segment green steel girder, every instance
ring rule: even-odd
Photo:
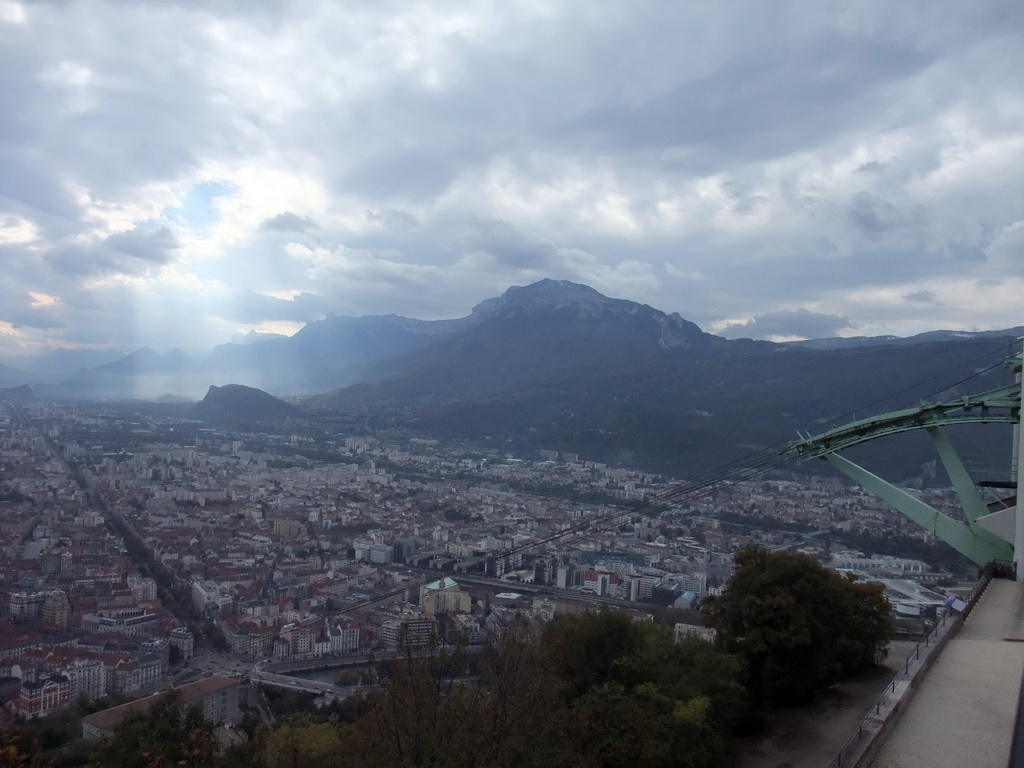
[[[929,404],[862,419],[817,435],[805,437],[791,445],[785,452],[801,460],[818,458],[879,437],[919,429],[959,423],[1019,423],[1020,417],[1021,385],[1017,383],[988,392],[944,403]]]
[[[943,427],[960,423],[1020,423],[1021,382],[1006,387],[944,403],[928,404],[863,419],[793,443],[785,452],[801,461],[814,458],[824,459],[849,477],[979,565],[996,560],[1013,560],[1013,545],[978,525],[977,521],[991,512],[968,473]],[[839,451],[876,438],[918,429],[927,429],[958,496],[968,523],[963,524],[840,455]]]
[[[938,511],[919,499],[839,455],[832,453],[823,457],[832,465],[909,518],[934,534],[976,564],[981,565],[997,560],[1013,561],[1013,546],[982,529],[973,529]]]
[[[928,431],[960,501],[968,523],[972,530],[984,532],[985,531],[974,524],[977,519],[991,512],[982,496],[952,444],[946,431],[940,427],[930,427]]]

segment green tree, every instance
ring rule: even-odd
[[[472,706],[473,684],[462,685],[444,672],[453,666],[441,658],[448,655],[436,649],[433,654],[421,657],[410,653],[388,665],[386,679],[368,696],[368,711],[356,724],[348,738],[349,750],[361,755],[361,764],[367,768],[394,766],[398,768],[424,768],[428,766],[472,766],[475,740],[471,731],[480,713]]]
[[[616,662],[639,653],[644,645],[646,628],[622,612],[606,610],[593,614],[559,616],[546,627],[542,640],[542,648],[553,671],[564,679],[575,696],[583,695],[593,687],[613,680]]]
[[[488,765],[503,768],[552,765],[554,724],[561,701],[555,694],[557,681],[544,665],[540,653],[523,626],[508,631],[493,645],[482,649],[478,677],[459,677],[454,672],[465,669],[468,661],[462,649],[451,650],[435,649],[423,658],[410,655],[391,665],[386,679],[368,698],[369,711],[359,719],[346,737],[348,751],[360,755],[360,764],[366,768],[379,766],[448,767]]]
[[[541,766],[652,766],[656,768],[708,768],[725,756],[734,727],[745,716],[748,696],[740,681],[740,660],[694,637],[674,644],[668,625],[634,621],[624,613],[608,611],[556,619],[537,639],[526,624],[506,631],[497,641],[481,649],[477,659],[478,675],[465,675],[469,660],[462,649],[433,648],[421,656],[410,654],[390,664],[387,675],[366,699],[366,709],[350,727],[305,718],[293,719],[265,740],[260,759],[270,768],[317,763],[314,746],[324,754],[358,755],[361,768],[492,766],[502,768]],[[332,765],[333,757],[323,757],[322,764]]]
[[[858,582],[848,579],[847,583],[845,608],[848,631],[844,632],[837,644],[837,659],[841,676],[847,677],[859,674],[881,664],[887,655],[888,645],[894,626],[890,605],[884,594],[884,587],[879,583]]]
[[[860,583],[827,568],[805,555],[749,548],[736,554],[736,570],[723,596],[709,602],[709,622],[717,629],[720,648],[740,656],[746,664],[750,691],[761,706],[802,704],[810,700],[817,691],[848,676],[862,672],[884,659],[892,626],[888,604],[879,585]]]
[[[648,683],[629,689],[617,683],[606,683],[593,689],[574,703],[569,720],[573,732],[562,743],[565,750],[558,758],[559,765],[598,766],[605,768],[631,768],[639,765],[660,768],[708,768],[718,763],[727,753],[730,733],[715,718],[712,697],[696,696],[682,701],[674,699],[655,683]]]
[[[349,762],[344,750],[342,731],[337,722],[317,722],[312,716],[299,714],[287,717],[280,726],[268,735],[261,748],[261,756],[266,768],[334,768]]]
[[[37,740],[25,732],[24,728],[21,724],[15,723],[0,735],[0,768],[20,768],[40,763],[33,758],[39,754],[40,750]]]
[[[731,733],[746,711],[747,695],[739,680],[742,669],[737,659],[694,637],[674,645],[670,629],[663,624],[633,621],[625,614],[608,611],[556,620],[549,626],[542,643],[555,672],[564,677],[565,711],[558,716],[564,727],[558,738],[557,764],[616,767],[637,765],[694,768],[712,765],[726,753]]]
[[[213,725],[204,719],[198,707],[183,708],[178,691],[172,690],[158,699],[148,710],[129,713],[115,728],[113,736],[102,743],[94,753],[91,764],[95,768],[164,768],[168,766],[183,766],[187,768],[202,768],[219,765],[221,753],[213,733]]]
[[[548,665],[536,638],[526,625],[522,625],[505,631],[497,640],[482,649],[479,660],[479,689],[473,703],[480,715],[480,764],[499,766],[546,766],[556,764],[554,760],[557,731],[552,721],[562,706],[560,693],[563,684]]]

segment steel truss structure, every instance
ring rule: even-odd
[[[1017,375],[1015,384],[945,403],[929,403],[856,421],[814,436],[803,436],[784,451],[787,456],[801,461],[817,458],[825,460],[866,489],[979,565],[995,561],[1018,561],[1024,554],[1024,506],[1017,503],[1017,480],[1023,471],[1024,448],[1020,423],[1022,354],[1009,360],[1008,365]],[[966,524],[932,507],[915,496],[842,456],[840,452],[853,446],[883,437],[915,430],[925,430],[929,434],[961,504]],[[1012,489],[1012,496],[987,503],[949,438],[947,427],[965,423],[1005,423],[1014,425],[1013,463],[1010,481],[995,486]],[[1018,579],[1024,578],[1024,564],[1017,564]]]

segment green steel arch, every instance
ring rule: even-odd
[[[1018,374],[1016,383],[984,393],[942,403],[926,404],[859,420],[814,436],[803,436],[786,449],[785,454],[800,461],[819,458],[827,461],[843,473],[979,565],[996,560],[1015,561],[1015,543],[1018,526],[1015,496],[989,504],[985,501],[953,446],[945,428],[953,424],[972,423],[1006,423],[1015,425],[1014,466],[1012,476],[1016,479],[1019,462],[1023,459],[1020,443],[1021,356],[1008,361]],[[926,504],[915,496],[861,467],[840,454],[844,449],[882,437],[920,429],[928,432],[956,492],[964,513],[966,525]],[[1023,575],[1024,568],[1018,567],[1018,578]],[[1024,553],[1024,544],[1016,547]]]

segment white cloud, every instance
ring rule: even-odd
[[[27,17],[23,4],[14,0],[0,0],[0,23],[4,24],[21,25],[26,23]]]
[[[34,308],[51,306],[57,303],[59,299],[57,297],[41,292],[37,292],[29,291],[29,295],[32,301],[31,306]]]
[[[31,243],[39,238],[38,229],[32,221],[16,214],[0,215],[0,243],[7,244],[26,244]]]
[[[984,252],[989,262],[996,272],[1018,277],[1024,276],[1024,221],[1017,221],[1000,230]]]
[[[55,4],[0,2],[0,266],[0,323],[8,323],[0,344],[40,342],[27,327],[44,327],[51,343],[173,346],[189,333],[211,344],[266,323],[296,323],[319,312],[454,317],[509,286],[545,277],[572,279],[716,327],[763,318],[843,317],[860,333],[1016,325],[1024,153],[1020,91],[1022,9],[1011,3],[941,1],[914,8],[872,0],[835,10],[804,2],[640,5],[625,2],[339,3],[131,3],[103,0]],[[29,293],[61,298],[56,304],[32,306]]]

